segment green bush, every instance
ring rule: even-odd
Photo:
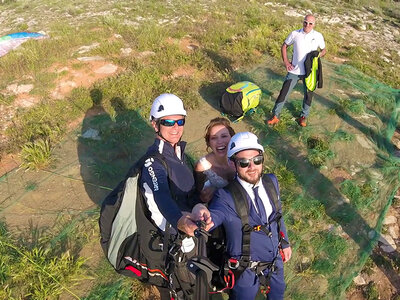
[[[340,191],[349,198],[352,204],[359,209],[363,209],[368,208],[372,204],[376,197],[378,191],[376,185],[371,182],[367,182],[362,184],[358,184],[351,180],[346,180],[341,183],[340,187]]]
[[[34,142],[30,142],[26,144],[22,147],[20,155],[22,160],[21,167],[28,169],[40,169],[45,167],[49,165],[52,161],[51,154],[51,148],[49,140],[38,139]]]
[[[0,254],[1,258],[0,267],[0,281],[3,287],[0,296],[6,295],[8,299],[15,299],[19,298],[26,299],[56,299],[61,293],[68,292],[75,298],[79,298],[73,292],[69,290],[68,285],[72,283],[72,280],[80,277],[82,273],[82,266],[85,260],[82,258],[75,258],[68,252],[58,252],[54,249],[36,244],[31,247],[27,247],[21,243],[19,239],[8,233],[7,229],[3,222],[0,222],[1,231],[0,240]]]
[[[318,167],[324,165],[327,160],[332,158],[334,157],[334,153],[330,150],[330,146],[327,140],[316,136],[315,136],[307,138],[307,142],[308,154],[308,159],[311,164]]]
[[[379,292],[377,288],[376,283],[372,282],[369,282],[367,286],[366,286],[364,290],[364,294],[367,300],[376,300],[380,299],[380,297]]]

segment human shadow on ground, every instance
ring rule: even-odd
[[[150,126],[140,115],[137,111],[127,109],[122,98],[116,97],[110,100],[112,115],[104,109],[102,92],[98,89],[93,89],[90,93],[93,104],[86,112],[82,125],[81,133],[78,138],[77,152],[80,165],[80,172],[85,188],[86,192],[92,201],[98,205],[100,205],[108,193],[116,186],[118,182],[124,178],[129,169],[145,150],[145,144],[150,145],[154,137],[154,133]]]

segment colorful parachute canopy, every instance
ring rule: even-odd
[[[31,32],[17,32],[0,37],[0,57],[5,55],[6,54],[10,51],[16,48],[29,39],[43,39],[48,37],[47,35],[39,33]]]

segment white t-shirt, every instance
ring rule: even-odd
[[[285,42],[286,45],[293,45],[293,51],[292,64],[295,68],[289,72],[298,75],[304,75],[305,71],[304,62],[307,54],[320,48],[321,50],[325,48],[325,42],[322,34],[314,30],[310,31],[308,34],[303,31],[303,28],[298,30],[292,31],[286,39]]]

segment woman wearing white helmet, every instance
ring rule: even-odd
[[[186,112],[184,108],[182,100],[178,97],[172,94],[162,94],[155,99],[152,105],[150,115],[150,119],[155,130],[159,137],[164,140],[170,143],[174,147],[180,140],[182,136],[185,122]]]
[[[172,94],[162,94],[155,99],[152,105],[150,115],[150,120],[156,134],[156,138],[153,144],[148,148],[147,153],[149,155],[156,153],[161,154],[163,162],[159,159],[152,157],[146,160],[141,170],[140,185],[142,194],[149,210],[152,221],[164,232],[168,230],[168,234],[177,235],[178,238],[186,234],[190,236],[194,236],[194,230],[199,227],[192,221],[190,213],[193,207],[197,202],[193,198],[195,187],[193,173],[186,163],[186,158],[184,151],[186,143],[181,140],[185,123],[186,111],[180,98]],[[183,238],[181,250],[187,256],[191,255],[195,248],[194,240],[190,237]],[[164,288],[159,288],[162,300],[169,299],[169,290]],[[181,293],[185,289],[181,287]]]

